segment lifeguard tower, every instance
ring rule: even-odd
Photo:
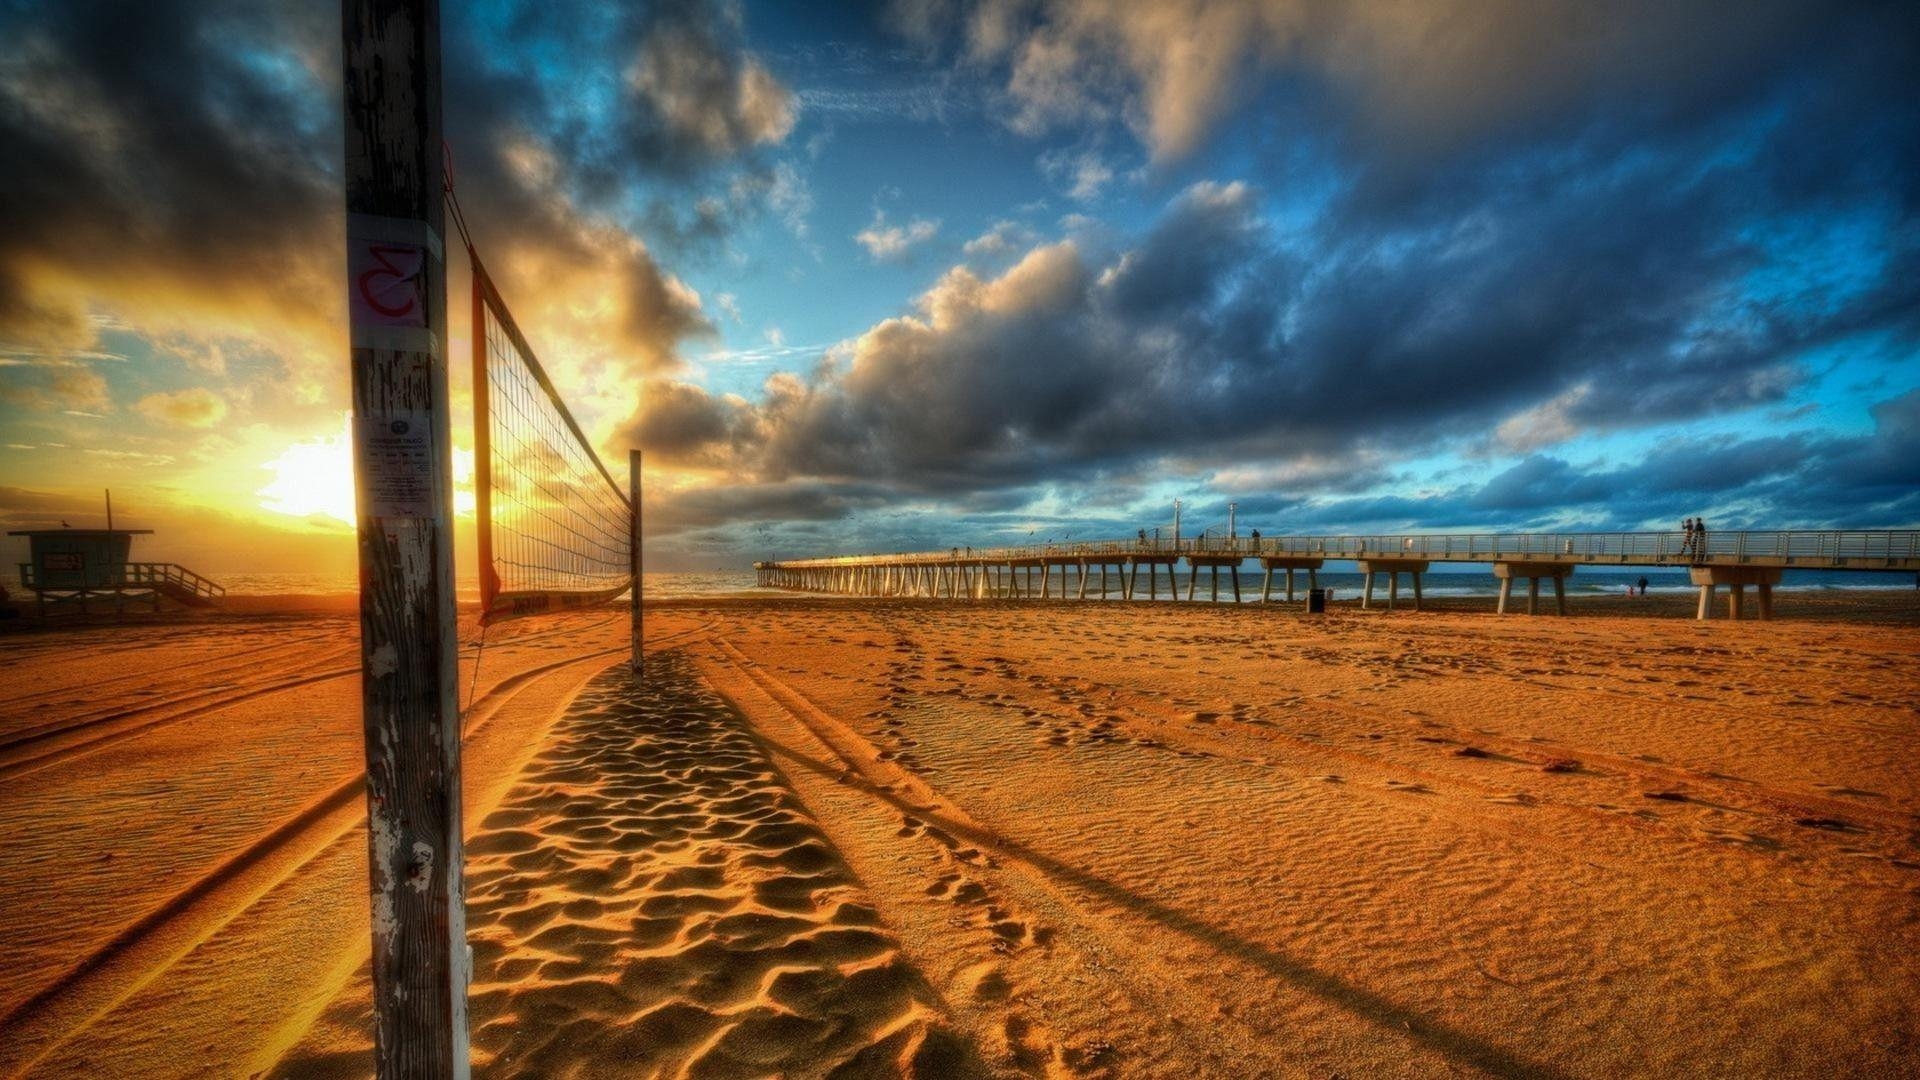
[[[151,534],[152,530],[58,528],[11,532],[7,535],[28,537],[30,562],[18,564],[22,587],[35,593],[38,611],[42,616],[67,612],[89,613],[97,605],[119,613],[135,605],[149,605],[158,612],[168,600],[187,608],[217,607],[225,588],[177,564],[129,561],[133,536]]]

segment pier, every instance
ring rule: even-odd
[[[1087,600],[1090,581],[1099,581],[1095,599],[1112,599],[1107,574],[1117,575],[1122,600],[1141,599],[1140,572],[1146,570],[1145,600],[1158,600],[1160,568],[1165,567],[1168,600],[1178,600],[1173,572],[1183,560],[1190,571],[1186,600],[1195,600],[1202,569],[1210,573],[1209,599],[1219,601],[1223,569],[1234,601],[1242,600],[1240,570],[1250,561],[1261,567],[1260,603],[1273,602],[1278,570],[1285,601],[1294,601],[1298,573],[1305,571],[1309,593],[1318,588],[1318,573],[1328,560],[1352,560],[1365,579],[1360,607],[1375,607],[1376,580],[1385,577],[1385,606],[1398,607],[1401,575],[1408,575],[1415,610],[1421,606],[1423,577],[1433,563],[1489,564],[1499,585],[1496,613],[1508,613],[1514,580],[1525,581],[1527,614],[1539,613],[1541,581],[1551,583],[1557,613],[1566,614],[1565,580],[1579,567],[1686,569],[1699,594],[1696,618],[1709,619],[1719,589],[1726,588],[1728,618],[1744,618],[1746,588],[1755,589],[1760,619],[1772,617],[1774,588],[1788,569],[1920,574],[1920,530],[1750,531],[1710,533],[1696,543],[1680,532],[1378,535],[1152,538],[767,561],[754,564],[763,587],[852,595],[971,599]]]

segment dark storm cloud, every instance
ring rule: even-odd
[[[339,31],[334,9],[304,3],[158,0],[139,3],[15,3],[0,10],[0,171],[0,344],[50,353],[84,348],[97,333],[89,315],[110,312],[139,332],[234,333],[331,347],[340,325]],[[535,298],[521,318],[536,325],[564,314],[539,312],[542,290],[591,273],[617,303],[595,334],[603,348],[631,353],[647,368],[669,367],[677,340],[710,329],[695,295],[661,269],[621,217],[635,184],[678,185],[785,135],[793,123],[792,97],[741,47],[738,9],[725,4],[679,3],[605,7],[579,2],[478,4],[444,26],[446,126],[461,197],[511,296]],[[580,93],[582,80],[606,93]]]
[[[738,9],[726,4],[679,2],[639,5],[596,5],[582,1],[562,5],[514,2],[480,5],[470,17],[448,26],[446,80],[447,129],[454,144],[456,180],[482,252],[498,252],[489,269],[525,267],[508,296],[519,312],[552,307],[536,319],[563,333],[573,307],[566,294],[610,294],[620,306],[617,322],[597,343],[606,352],[631,354],[642,372],[674,368],[679,341],[714,332],[696,296],[663,268],[635,234],[643,229],[677,246],[711,245],[758,208],[771,188],[769,166],[750,160],[754,148],[783,140],[795,118],[791,95],[743,48]],[[667,189],[696,210],[689,220],[645,210],[629,221],[631,205],[661,206]],[[718,185],[719,194],[699,195],[707,183]]]
[[[1819,456],[1809,462],[1807,473],[1810,491],[1833,506],[1875,502],[1909,507],[1905,519],[1882,515],[1884,520],[1909,520],[1920,511],[1920,388],[1874,405],[1871,411],[1877,429],[1871,436],[1831,441],[1821,447]]]
[[[1514,191],[1488,192],[1419,230],[1354,228],[1305,249],[1274,241],[1261,224],[1255,191],[1240,185],[1198,185],[1174,200],[1159,223],[1129,249],[1094,253],[1067,242],[1037,248],[1002,277],[986,281],[957,268],[926,294],[914,315],[879,323],[854,343],[845,363],[771,387],[755,424],[726,427],[742,468],[767,475],[880,476],[908,490],[972,490],[1172,454],[1195,464],[1419,452],[1449,438],[1480,435],[1504,417],[1531,408],[1564,433],[1681,420],[1778,401],[1803,377],[1798,351],[1869,327],[1898,333],[1920,285],[1881,281],[1863,295],[1817,309],[1750,297],[1744,283],[1775,259],[1743,235],[1780,208],[1755,200],[1752,164],[1657,159],[1523,199]],[[757,446],[738,443],[749,428],[761,436]]]
[[[760,521],[825,521],[841,518],[854,511],[884,506],[895,497],[892,491],[879,485],[806,481],[790,481],[759,484],[719,485],[678,492],[645,507],[649,534],[672,535],[694,530],[724,526],[746,527]]]
[[[1498,511],[1584,504],[1604,499],[1611,491],[1608,477],[1581,474],[1563,461],[1551,457],[1534,455],[1492,477],[1465,501],[1475,509]]]
[[[1242,501],[1242,521],[1284,520],[1289,528],[1350,531],[1464,528],[1629,530],[1676,527],[1679,518],[1705,513],[1724,528],[1852,528],[1902,524],[1920,518],[1920,389],[1874,405],[1875,431],[1847,438],[1795,435],[1680,439],[1657,447],[1636,462],[1582,467],[1554,455],[1534,454],[1485,480],[1422,494],[1316,499],[1255,499]]]
[[[901,494],[1011,491],[1161,463],[1283,483],[1310,475],[1377,479],[1380,461],[1478,444],[1532,455],[1487,481],[1441,495],[1291,507],[1326,519],[1523,520],[1551,505],[1586,505],[1616,521],[1730,490],[1773,497],[1824,444],[1809,436],[1694,443],[1629,470],[1584,471],[1540,450],[1586,433],[1689,420],[1788,402],[1810,376],[1807,351],[1876,335],[1909,352],[1920,334],[1920,142],[1920,36],[1911,7],[1870,5],[1829,20],[1803,5],[1777,5],[1749,20],[1692,12],[1609,25],[1575,72],[1513,109],[1491,94],[1513,70],[1480,73],[1462,57],[1512,57],[1515,35],[1563,50],[1582,36],[1528,8],[1509,21],[1466,17],[1459,50],[1408,77],[1445,100],[1365,100],[1376,136],[1413,115],[1456,121],[1416,155],[1373,138],[1322,136],[1311,111],[1291,113],[1335,180],[1309,225],[1277,231],[1264,215],[1292,193],[1217,182],[1191,186],[1137,239],[1103,250],[1079,241],[1039,246],[998,279],[954,268],[905,316],[876,324],[810,377],[780,376],[753,412],[714,428],[708,451],[742,477],[882,480]],[[1336,123],[1369,88],[1349,83],[1349,100],[1318,102]],[[1843,224],[1872,238],[1852,251],[1822,231]]]
[[[98,294],[119,293],[136,308],[160,308],[178,297],[193,308],[220,307],[255,315],[277,314],[310,330],[333,310],[334,290],[312,288],[338,249],[337,110],[308,96],[317,79],[333,75],[328,23],[300,4],[142,3],[7,5],[0,18],[0,159],[9,163],[0,173],[0,339],[35,348],[76,348],[93,339],[84,296],[69,283],[77,277]]]
[[[724,468],[732,462],[732,453],[753,439],[756,419],[752,407],[738,398],[713,396],[701,387],[659,379],[651,383],[643,396],[643,407],[614,437],[614,443],[634,446],[654,455],[654,462],[669,467],[692,468]]]
[[[1310,132],[1285,132],[1282,142],[1323,133],[1348,145],[1352,155],[1392,166],[1371,180],[1404,179],[1455,154],[1488,144],[1556,138],[1573,128],[1622,118],[1643,135],[1723,114],[1778,80],[1780,70],[1808,52],[1840,52],[1831,39],[1851,33],[1880,37],[1911,33],[1911,5],[1892,0],[1836,8],[1803,0],[1754,0],[1737,8],[1645,0],[1440,0],[1327,4],[1314,0],[1161,0],[1152,4],[1091,0],[892,0],[890,21],[897,33],[1001,84],[997,104],[1004,123],[1024,135],[1100,124],[1124,124],[1162,163],[1191,154],[1276,75],[1319,108]]]

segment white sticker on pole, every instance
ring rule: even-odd
[[[409,411],[354,419],[357,476],[368,514],[373,517],[429,518],[435,516],[434,477],[434,442],[431,413],[424,411]]]
[[[440,239],[425,222],[353,214],[349,220],[348,253],[348,282],[350,324],[354,347],[436,351],[430,328],[425,286],[429,270],[429,258],[442,258]]]
[[[426,249],[416,245],[385,242],[364,242],[355,244],[351,254],[350,273],[353,281],[350,296],[352,321],[357,325],[426,326],[426,312],[421,285],[426,263]]]

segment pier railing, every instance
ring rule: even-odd
[[[1653,566],[1726,565],[1920,571],[1920,530],[1784,530],[1711,532],[1691,540],[1684,532],[1381,534],[1212,537],[1153,537],[873,554],[776,561],[767,565],[794,567],[850,566],[889,562],[914,563],[1102,559],[1120,561],[1129,558],[1240,555],[1246,558],[1410,559],[1451,562],[1520,561]]]

